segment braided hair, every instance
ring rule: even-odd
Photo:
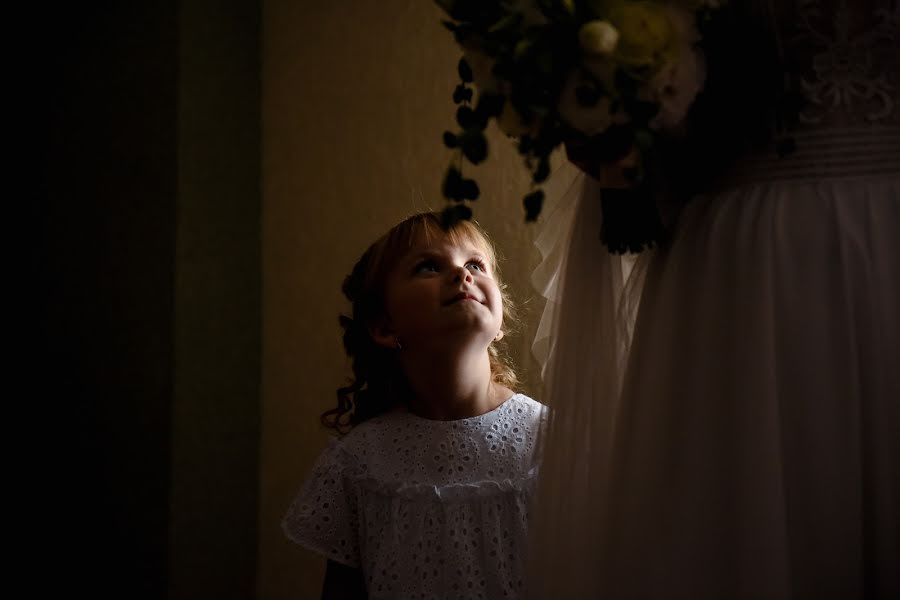
[[[339,322],[343,330],[343,345],[352,365],[352,376],[348,384],[337,389],[337,406],[321,414],[322,424],[343,434],[362,422],[408,402],[411,392],[398,362],[395,350],[379,346],[370,335],[369,327],[385,314],[385,284],[391,271],[418,240],[430,241],[439,237],[447,237],[454,243],[469,241],[482,248],[494,268],[494,275],[501,293],[504,315],[502,333],[508,333],[510,325],[516,323],[515,309],[500,278],[496,263],[496,252],[486,233],[473,221],[460,221],[448,228],[444,226],[440,213],[426,212],[409,217],[395,226],[368,248],[344,280],[341,290],[351,304],[351,315],[340,315]],[[517,377],[506,352],[505,341],[495,341],[488,347],[492,381],[511,388],[517,385]]]

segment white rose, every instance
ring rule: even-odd
[[[583,52],[592,55],[610,55],[615,51],[620,37],[617,29],[610,22],[603,20],[595,20],[584,24],[579,30],[578,35],[579,44]]]
[[[660,109],[650,126],[657,129],[675,129],[681,124],[698,93],[702,90],[705,78],[705,66],[702,55],[691,47],[682,47],[677,60],[672,61],[653,77],[648,84],[650,95],[660,104]]]
[[[608,96],[601,96],[593,106],[584,106],[578,100],[576,91],[580,85],[592,85],[591,81],[579,70],[575,70],[568,77],[560,96],[558,110],[561,118],[571,127],[589,136],[595,135],[604,132],[618,117],[611,112],[611,102]]]
[[[675,5],[668,5],[666,9],[669,20],[673,28],[673,45],[664,64],[648,83],[643,95],[659,103],[661,109],[650,125],[657,129],[675,129],[681,124],[698,93],[702,90],[705,80],[705,63],[702,55],[695,47],[696,42],[700,39],[694,14]]]

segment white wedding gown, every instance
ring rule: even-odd
[[[777,23],[791,22],[780,34],[789,62],[800,65],[800,85],[807,102],[794,133],[797,151],[782,159],[763,152],[745,158],[716,186],[684,206],[669,244],[628,261],[607,253],[598,236],[601,215],[596,184],[569,164],[555,173],[538,245],[545,257],[532,279],[548,301],[534,350],[545,363],[545,401],[552,409],[550,424],[540,442],[543,463],[530,521],[530,596],[534,598],[689,599],[824,599],[900,598],[900,126],[900,8],[897,1],[801,1],[779,3]]]

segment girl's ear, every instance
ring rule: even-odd
[[[389,321],[386,317],[382,317],[368,326],[368,330],[370,335],[377,345],[389,349],[396,349],[398,342],[398,338]]]

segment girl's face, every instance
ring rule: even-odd
[[[483,345],[485,350],[501,329],[503,316],[501,291],[493,275],[493,265],[488,263],[488,256],[480,246],[464,239],[455,244],[448,236],[441,235],[429,240],[418,240],[400,260],[388,276],[385,292],[386,324],[381,329],[385,339],[378,341],[388,346],[399,340],[404,350],[414,351],[443,346],[454,340]]]

